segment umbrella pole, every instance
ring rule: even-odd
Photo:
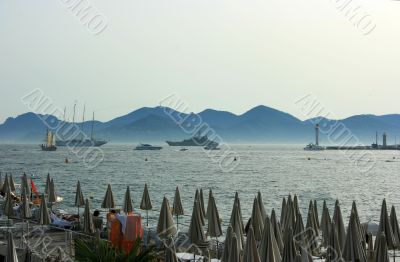
[[[176,215],[177,219],[177,231],[179,228],[179,215]]]
[[[217,259],[219,259],[219,246],[218,237],[216,237],[216,245],[217,251],[216,249],[217,253]]]
[[[148,210],[146,210],[146,224],[148,228]]]
[[[78,224],[80,221],[80,217],[79,208],[79,204],[78,206]]]

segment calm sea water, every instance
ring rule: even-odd
[[[335,198],[339,198],[344,216],[348,218],[352,200],[356,200],[360,216],[362,221],[379,219],[379,212],[382,199],[387,198],[388,206],[394,204],[400,211],[400,152],[392,151],[377,151],[367,157],[357,157],[357,167],[351,152],[345,153],[338,151],[308,152],[302,150],[301,146],[232,146],[239,159],[238,167],[229,172],[223,172],[216,160],[211,158],[200,148],[192,148],[182,153],[178,147],[165,147],[160,151],[133,151],[134,145],[106,145],[100,148],[104,151],[104,161],[92,169],[88,169],[83,162],[66,148],[60,148],[55,152],[42,152],[37,145],[0,145],[0,172],[12,172],[16,183],[20,183],[20,175],[24,172],[37,175],[38,179],[34,180],[39,189],[43,191],[47,173],[54,178],[58,194],[64,198],[64,202],[59,207],[71,212],[77,210],[73,207],[76,182],[80,180],[85,197],[93,197],[93,208],[99,208],[106,190],[107,184],[111,184],[117,204],[121,207],[126,186],[130,186],[135,209],[140,204],[144,183],[148,183],[150,194],[155,211],[148,213],[152,219],[157,218],[163,196],[167,196],[172,206],[175,187],[179,186],[185,212],[190,216],[196,187],[204,189],[206,203],[208,196],[208,189],[212,188],[221,217],[225,222],[229,219],[235,191],[239,192],[243,214],[246,220],[250,217],[253,199],[257,191],[261,191],[267,212],[274,208],[279,215],[282,198],[290,193],[299,195],[301,211],[305,217],[309,199],[317,199],[320,213],[322,208],[322,200],[326,200],[332,215]],[[65,158],[70,160],[69,164],[64,163]],[[362,172],[367,168],[371,167],[368,172]]]

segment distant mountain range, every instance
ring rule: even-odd
[[[375,141],[375,132],[387,132],[389,143],[393,144],[396,135],[400,133],[400,114],[395,114],[378,116],[374,115],[358,115],[339,120],[334,120],[323,118],[316,118],[303,121],[287,113],[265,106],[256,106],[243,114],[238,115],[228,112],[208,109],[196,114],[226,142],[236,143],[305,144],[314,140],[314,131],[313,126],[317,121],[322,126],[335,126],[339,124],[354,135],[360,143],[369,144]],[[161,142],[168,140],[180,140],[189,137],[194,134],[184,132],[179,124],[167,114],[166,109],[176,119],[180,118],[197,119],[194,115],[190,115],[175,111],[169,108],[157,107],[144,107],[106,122],[94,121],[95,137],[106,139],[116,143]],[[63,122],[54,116],[48,115],[39,115],[29,112],[15,118],[9,117],[0,127],[0,143],[42,143],[47,126],[44,121],[52,126]],[[90,136],[92,121],[86,121],[82,123],[75,123]],[[321,144],[338,143],[342,140],[333,140],[321,134]]]

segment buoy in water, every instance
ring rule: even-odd
[[[310,156],[309,158],[308,156],[307,160],[311,160]]]
[[[68,158],[65,158],[65,163],[68,164],[69,162]]]
[[[234,161],[237,161],[237,157],[234,157]]]
[[[145,161],[148,161],[147,157],[146,159],[145,157]]]

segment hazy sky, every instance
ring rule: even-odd
[[[108,120],[143,106],[155,106],[165,97],[174,93],[178,95],[196,112],[209,108],[232,111],[239,114],[256,105],[263,104],[288,112],[300,118],[304,118],[299,106],[293,102],[309,93],[315,95],[326,109],[339,118],[362,113],[384,114],[389,113],[399,113],[400,83],[400,1],[378,0],[353,0],[350,4],[360,8],[377,27],[367,36],[345,16],[345,11],[338,10],[333,0],[290,1],[286,0],[170,0],[89,1],[107,20],[108,27],[99,35],[93,35],[60,0],[26,1],[0,1],[0,123],[10,116],[16,116],[29,110],[19,101],[23,95],[35,88],[40,88],[60,107],[68,106],[69,110],[77,99],[80,111],[84,102],[89,110],[96,110],[98,120]]]

